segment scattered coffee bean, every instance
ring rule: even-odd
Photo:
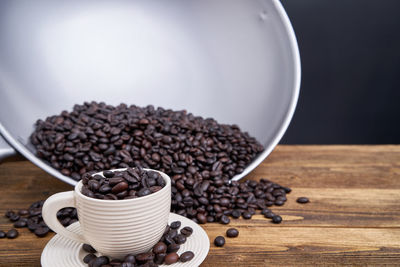
[[[130,263],[135,264],[136,262],[135,255],[131,254],[127,254],[129,255],[125,256],[124,261],[126,263]]]
[[[97,258],[96,255],[95,255],[91,253],[92,254],[88,254],[83,258],[83,262],[85,263],[88,263],[94,259]]]
[[[0,239],[3,238],[7,237],[6,236],[6,233],[5,232],[0,230]]]
[[[19,234],[19,233],[16,229],[12,229],[10,230],[6,233],[6,237],[10,239],[12,239],[16,238]]]
[[[184,244],[186,241],[186,237],[182,234],[178,234],[174,239],[174,240],[176,243],[177,244]]]
[[[35,235],[39,237],[43,237],[47,235],[50,230],[47,226],[42,226],[44,227],[40,227],[34,230]]]
[[[83,244],[82,249],[87,252],[90,253],[94,253],[98,252],[90,245],[88,244]]]
[[[179,258],[180,261],[182,262],[186,262],[192,260],[194,257],[194,253],[191,251],[187,251],[183,253],[182,253]]]
[[[181,234],[182,234],[187,237],[188,237],[193,233],[193,229],[190,227],[187,226],[185,227],[180,230]]]
[[[242,217],[245,219],[251,219],[252,217],[251,213],[247,211],[246,211],[242,213]]]
[[[167,266],[168,265],[178,262],[179,259],[179,255],[175,252],[171,252],[173,253],[170,253],[165,256],[164,262]]]
[[[27,226],[27,220],[19,219],[21,220],[19,220],[14,223],[14,227],[18,228],[22,228]]]
[[[217,236],[214,241],[215,246],[219,247],[223,247],[225,244],[225,238],[221,236]]]
[[[145,262],[146,262],[150,261],[154,259],[154,254],[150,252],[145,252],[147,253],[143,253],[136,255],[136,261],[144,263]]]
[[[276,215],[272,217],[272,221],[273,223],[278,224],[282,222],[282,220],[281,216],[277,215]]]
[[[235,228],[229,228],[226,232],[227,237],[232,237],[230,238],[237,237],[239,235],[239,231]]]
[[[224,224],[229,224],[230,222],[230,220],[228,216],[224,215],[223,215],[220,220],[221,223]]]
[[[181,227],[181,222],[179,221],[175,221],[171,223],[170,226],[171,229],[177,229]]]
[[[96,258],[92,261],[92,267],[100,267],[105,265],[109,263],[109,258],[105,256],[101,256]]]
[[[152,252],[156,254],[165,253],[167,250],[167,245],[163,242],[158,242],[153,248]]]
[[[304,204],[309,202],[309,199],[306,197],[298,197],[296,201],[301,204]]]
[[[19,210],[18,213],[20,216],[25,216],[29,214],[29,211],[25,209],[21,209],[23,210]]]
[[[168,245],[167,252],[169,253],[173,252],[177,252],[180,248],[180,245],[175,243],[171,243],[173,244]]]
[[[264,214],[265,218],[272,218],[276,215],[271,211],[269,211]]]

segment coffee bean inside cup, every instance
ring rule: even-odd
[[[131,199],[146,196],[161,190],[166,184],[166,183],[161,174],[155,171],[147,171],[140,168],[128,168],[127,170],[121,171],[103,171],[103,175],[86,173],[83,177],[82,180],[83,185],[81,191],[83,195],[93,198],[108,200]]]

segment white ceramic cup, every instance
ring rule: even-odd
[[[53,195],[46,200],[43,206],[42,215],[45,222],[54,232],[67,238],[82,243],[87,243],[94,247],[97,251],[104,255],[120,259],[131,253],[136,254],[149,251],[160,239],[168,222],[171,202],[171,182],[169,176],[161,172],[159,172],[167,184],[161,190],[146,196],[125,200],[104,200],[87,197],[81,193],[82,181],[77,184],[74,191],[63,192]],[[79,235],[72,232],[61,225],[57,218],[57,212],[61,209],[67,207],[76,207],[80,225],[83,234]],[[117,169],[119,171],[126,169]]]

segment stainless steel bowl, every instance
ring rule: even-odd
[[[235,180],[242,178],[263,161],[281,139],[292,117],[298,98],[300,82],[300,60],[295,36],[289,20],[279,0],[127,0],[73,1],[27,0],[23,1],[3,0],[0,5],[0,132],[9,144],[34,163],[59,179],[73,185],[76,181],[63,175],[35,156],[33,147],[28,144],[35,120],[72,109],[74,104],[92,100],[103,101],[114,105],[122,102],[142,106],[149,104],[176,109],[186,109],[194,114],[217,119],[220,123],[234,123],[257,138],[266,148]]]

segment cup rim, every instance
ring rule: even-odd
[[[83,194],[82,195],[81,189],[83,185],[82,180],[81,180],[75,185],[74,190],[79,196],[83,198],[91,201],[100,202],[105,203],[103,202],[114,203],[127,202],[132,201],[132,202],[148,198],[158,194],[162,193],[169,188],[171,183],[171,179],[168,175],[163,172],[157,170],[146,168],[142,168],[143,170],[150,171],[154,171],[160,173],[166,182],[166,185],[160,190],[154,193],[144,196],[131,199],[127,199],[109,200],[93,198],[87,196]],[[123,171],[129,169],[127,168],[120,168],[116,169],[112,169],[109,171]],[[93,174],[94,175],[102,175],[102,174],[104,170]]]

